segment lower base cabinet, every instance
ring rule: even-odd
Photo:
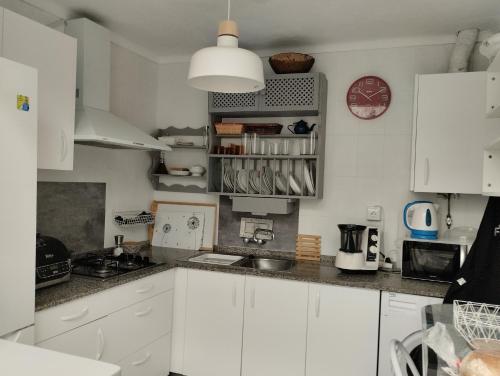
[[[142,349],[124,359],[118,363],[122,370],[121,376],[167,376],[170,364],[171,339],[170,334],[168,334]]]
[[[247,276],[245,287],[245,302],[241,376],[303,376],[305,367],[308,293],[308,284],[303,282]]]
[[[309,284],[309,300],[307,344],[306,376],[376,376],[377,371],[378,330],[379,324],[380,291],[375,290],[314,284]]]
[[[185,333],[184,350],[184,367],[183,374],[189,376],[239,376],[241,367],[241,353],[243,322],[243,304],[245,276],[236,274],[194,270],[188,270],[186,293]]]

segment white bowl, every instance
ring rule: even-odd
[[[206,170],[204,167],[196,165],[197,166],[192,166],[189,170],[192,174],[201,175],[203,175]]]

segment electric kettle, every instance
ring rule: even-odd
[[[429,201],[414,201],[406,205],[403,211],[403,217],[404,225],[410,230],[412,238],[423,239],[437,239],[438,235],[438,223],[437,212],[438,206]]]

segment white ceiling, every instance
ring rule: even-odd
[[[379,43],[392,40],[432,43],[441,40],[451,40],[456,31],[464,28],[475,27],[500,31],[500,0],[232,0],[232,18],[238,22],[241,34],[240,45],[263,53],[277,49],[313,49],[360,44]],[[85,15],[101,23],[125,40],[139,47],[148,55],[157,58],[182,58],[190,55],[197,49],[214,44],[218,21],[226,17],[226,0],[22,0],[33,4],[63,18]]]

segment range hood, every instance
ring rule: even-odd
[[[78,40],[77,55],[77,90],[74,143],[110,148],[170,151],[170,147],[161,143],[153,137],[122,119],[110,113],[110,86],[111,52],[110,31],[86,18],[81,18],[68,21],[65,30],[66,34],[73,36]]]

